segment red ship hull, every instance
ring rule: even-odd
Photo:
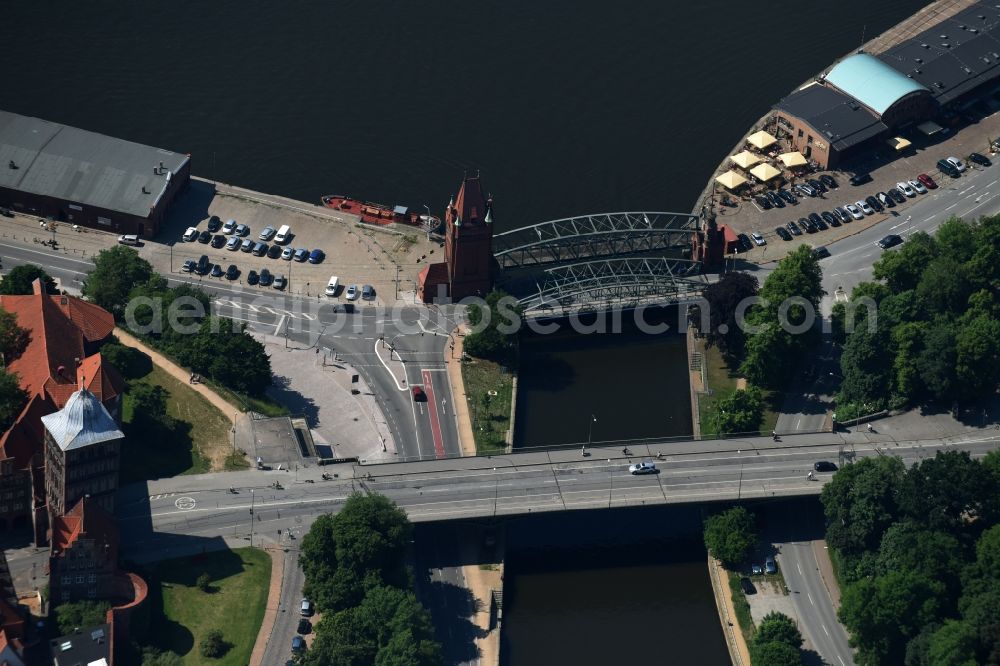
[[[383,225],[394,223],[406,224],[413,226],[429,226],[436,227],[440,220],[432,216],[422,215],[400,206],[390,207],[385,205],[365,202],[342,195],[326,195],[321,198],[323,205],[329,208],[361,216],[362,222],[370,224]]]

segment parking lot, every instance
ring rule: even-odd
[[[210,264],[226,269],[233,264],[236,272],[227,276],[208,270],[206,275],[190,272],[197,279],[230,282],[252,289],[273,290],[282,277],[284,291],[327,299],[325,289],[331,277],[336,275],[341,285],[332,299],[346,301],[349,285],[358,285],[358,302],[391,304],[400,299],[412,302],[417,274],[424,264],[439,260],[442,251],[438,243],[429,242],[422,230],[399,227],[393,232],[358,226],[358,217],[318,206],[193,179],[189,189],[172,208],[165,226],[155,240],[143,243],[139,252],[161,272],[183,273],[185,261],[197,262],[204,254]],[[182,237],[190,226],[203,233],[203,241],[218,236],[220,242],[227,243],[235,235],[223,229],[208,233],[208,222],[214,215],[223,224],[230,219],[247,228],[241,239],[273,248],[274,238],[263,242],[259,235],[266,226],[276,231],[286,224],[292,231],[287,242],[279,245],[280,249],[302,250],[299,257],[269,255],[259,256],[234,244],[214,248],[212,242],[186,241]],[[325,255],[318,263],[312,263],[305,258],[317,248]],[[367,284],[373,287],[372,299],[361,299],[361,287]],[[274,278],[265,285],[259,279],[265,270]],[[251,271],[258,276],[258,281],[251,280]]]
[[[762,246],[753,244],[750,250],[739,254],[740,259],[758,263],[779,259],[805,242],[816,248],[888,220],[897,220],[890,227],[906,221],[909,204],[929,195],[916,192],[891,208],[865,215],[859,220],[852,217],[848,223],[838,218],[841,226],[832,226],[825,220],[827,228],[792,236],[788,241],[782,239],[775,230],[780,227],[786,229],[789,222],[799,223],[801,219],[827,212],[833,214],[836,207],[844,207],[882,192],[888,193],[901,181],[916,180],[919,174],[927,174],[940,187],[929,194],[961,188],[962,178],[954,179],[939,170],[937,160],[951,156],[959,157],[968,169],[963,174],[982,169],[996,169],[1000,179],[1000,166],[986,167],[969,161],[966,156],[976,151],[995,161],[995,156],[989,152],[990,140],[1000,136],[1000,100],[991,98],[968,111],[968,118],[958,118],[958,124],[946,133],[925,136],[915,128],[897,133],[912,142],[912,147],[898,154],[885,144],[878,144],[868,153],[844,165],[842,170],[809,174],[796,182],[826,174],[834,178],[838,186],[813,197],[794,192],[797,204],[765,210],[753,200],[733,198],[738,202],[736,207],[719,206],[719,223],[728,225],[737,233],[759,233],[767,244]],[[869,173],[873,181],[857,186],[850,185],[850,177],[858,173]]]

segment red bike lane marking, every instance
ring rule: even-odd
[[[422,375],[424,383],[424,392],[427,399],[428,405],[435,451],[437,458],[444,458],[445,454],[443,443],[443,439],[436,401],[432,383],[431,374],[428,370],[423,370]]]

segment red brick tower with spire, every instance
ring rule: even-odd
[[[448,275],[449,296],[454,302],[469,296],[485,296],[493,286],[493,268],[492,239],[493,232],[492,199],[487,199],[484,195],[479,175],[470,177],[465,177],[455,199],[448,205],[445,216],[446,233],[445,252]]]

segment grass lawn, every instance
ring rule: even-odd
[[[740,575],[732,571],[727,571],[728,581],[737,621],[741,632],[748,644],[751,642],[756,632],[756,629],[751,615],[750,606],[740,585]]]
[[[462,373],[465,392],[469,400],[469,413],[473,420],[472,427],[476,444],[477,453],[483,455],[503,452],[506,447],[506,435],[510,424],[513,375],[503,365],[490,361],[474,358],[462,364]],[[492,390],[496,395],[489,395]]]
[[[730,369],[717,347],[708,347],[703,345],[703,341],[699,340],[699,347],[703,353],[703,361],[705,365],[706,388],[711,389],[713,393],[699,395],[699,409],[701,432],[704,437],[713,437],[708,417],[715,412],[718,402],[736,390],[739,375]],[[765,409],[760,431],[768,434],[774,429],[781,407],[783,397],[782,393],[764,390]]]
[[[172,430],[161,429],[156,432],[136,432],[139,428],[133,425],[134,419],[133,406],[126,392],[123,407],[123,420],[127,437],[122,456],[122,483],[133,481],[211,471],[211,460],[219,460],[218,470],[232,448],[231,421],[194,390],[154,365],[151,373],[131,383],[145,383],[162,387],[167,393],[167,414],[175,421]]]
[[[266,605],[271,571],[271,561],[267,553],[257,549],[242,548],[160,562],[152,571],[157,584],[150,585],[151,617],[147,642],[163,650],[168,650],[180,655],[184,665],[246,666],[260,628]],[[199,645],[203,637],[214,628],[220,630],[231,649],[219,660],[201,657]],[[212,579],[210,592],[202,592],[196,586],[196,578],[206,571]]]
[[[276,417],[290,415],[289,409],[266,396],[254,397],[233,391],[213,381],[203,378],[202,381],[210,386],[218,395],[238,409],[244,411],[253,411],[268,417]]]

